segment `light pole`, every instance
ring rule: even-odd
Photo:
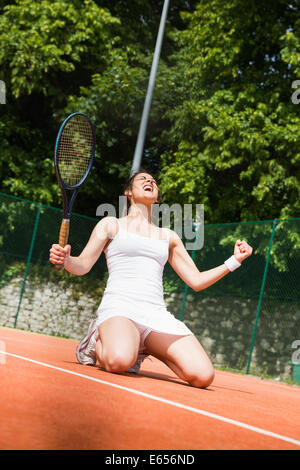
[[[140,125],[135,151],[130,176],[137,171],[138,171],[141,165],[142,157],[147,127],[151,105],[153,92],[155,85],[156,76],[160,55],[167,16],[169,4],[169,0],[165,0],[162,12],[158,34],[155,49],[147,91]]]

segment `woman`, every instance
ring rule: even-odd
[[[242,261],[252,254],[252,248],[244,241],[237,240],[234,249],[234,255],[221,265],[207,271],[200,272],[186,250],[179,236],[172,230],[158,227],[151,223],[152,205],[160,200],[156,181],[150,173],[144,170],[140,170],[130,178],[125,187],[125,192],[130,206],[128,215],[119,219],[107,216],[96,225],[86,246],[77,258],[70,255],[70,244],[63,248],[56,244],[50,249],[50,261],[54,264],[62,264],[71,274],[82,275],[88,273],[104,250],[106,256],[109,274],[106,288],[98,310],[98,316],[91,323],[87,336],[82,340],[77,349],[77,358],[80,363],[94,365],[98,362],[107,371],[117,373],[126,371],[137,372],[143,359],[148,355],[152,355],[167,364],[175,374],[193,386],[203,388],[208,387],[213,381],[214,371],[211,361],[195,336],[184,324],[167,311],[164,301],[162,279],[164,265],[168,260],[175,271],[188,286],[197,291],[207,288],[241,265]]]

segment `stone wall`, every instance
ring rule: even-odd
[[[250,352],[258,305],[258,299],[241,298],[232,296],[210,297],[199,292],[187,295],[182,319],[190,329],[194,332],[215,365],[228,367],[246,371]],[[300,303],[293,301],[263,300],[259,315],[255,337],[254,347],[251,359],[251,372],[276,377],[291,378],[291,367],[290,363],[294,350],[292,346],[294,341],[300,339]],[[179,318],[183,295],[172,294],[170,299],[168,299],[169,309]]]
[[[94,318],[98,305],[93,299],[83,294],[78,301],[74,300],[71,288],[62,289],[56,283],[50,282],[38,286],[32,285],[27,281],[20,308],[17,321],[17,328],[45,334],[60,336],[79,340],[85,335],[91,319]],[[21,288],[23,278],[16,278],[5,286],[0,289],[0,325],[9,327],[13,327],[17,311]]]
[[[258,299],[250,299],[225,296],[215,298],[195,292],[187,295],[182,319],[198,338],[215,365],[233,368],[245,371],[247,366],[256,314]],[[66,337],[79,340],[85,335],[90,322],[94,317],[101,299],[97,301],[82,293],[78,301],[74,299],[71,288],[64,289],[52,282],[40,285],[31,285],[28,279],[17,321],[17,328],[35,332]],[[262,304],[251,363],[251,372],[262,373],[283,378],[291,377],[291,367],[288,363],[293,353],[291,346],[299,331],[299,302],[268,302]],[[0,289],[0,325],[13,327],[16,315],[23,278],[16,278]],[[183,293],[173,293],[165,300],[169,310],[176,318],[180,318]]]

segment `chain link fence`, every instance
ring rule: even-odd
[[[204,247],[200,250],[189,250],[191,255],[200,271],[204,271],[221,264],[231,256],[236,239],[245,239],[253,248],[253,255],[245,261],[241,267],[204,291],[196,292],[186,286],[168,263],[165,268],[164,279],[165,299],[169,310],[188,325],[196,335],[216,366],[277,378],[293,378],[293,368],[300,366],[300,295],[299,290],[300,268],[300,219],[289,219],[252,222],[217,224],[205,224],[204,229]],[[85,335],[90,319],[94,317],[104,291],[108,273],[103,253],[87,276],[74,276],[65,271],[56,271],[49,262],[49,250],[52,244],[57,242],[62,213],[58,209],[0,193],[0,325],[78,339]],[[69,242],[72,247],[72,255],[79,255],[99,219],[84,216],[72,213]]]

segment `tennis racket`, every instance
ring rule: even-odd
[[[59,130],[56,141],[54,161],[57,179],[62,192],[63,204],[63,215],[59,235],[59,245],[64,248],[67,243],[69,235],[70,218],[73,205],[79,189],[85,180],[92,166],[95,150],[95,134],[93,126],[89,118],[84,113],[73,113],[65,119]],[[63,264],[58,264],[54,266],[58,270],[63,269]],[[67,191],[71,191],[71,195],[69,201],[67,195]]]

